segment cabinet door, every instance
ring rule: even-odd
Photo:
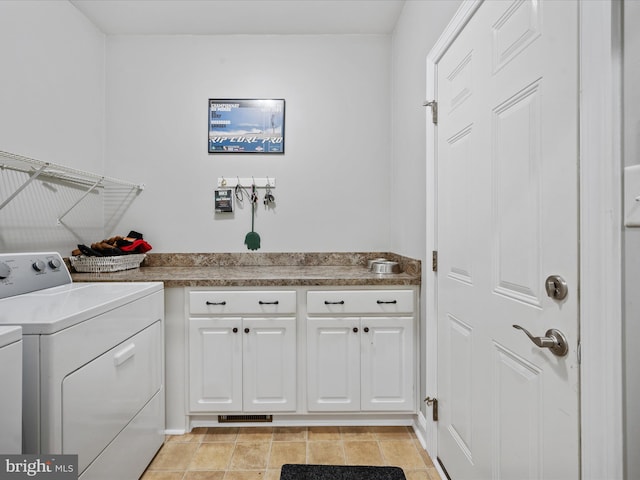
[[[414,386],[415,378],[413,348],[414,341],[413,334],[414,319],[410,317],[391,317],[387,318],[361,318],[361,406],[363,411],[414,411]]]
[[[351,318],[315,318],[307,320],[307,379],[308,411],[360,411],[360,344],[359,319]]]
[[[255,318],[243,320],[243,400],[244,412],[255,412],[296,411],[296,318],[292,318]]]
[[[189,318],[189,404],[191,412],[219,412],[242,411],[242,322],[240,318]]]

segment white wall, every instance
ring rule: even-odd
[[[249,209],[238,209],[234,215],[213,215],[213,187],[218,176],[275,176],[278,181],[275,210],[257,210],[256,229],[262,236],[262,251],[392,250],[421,258],[424,227],[424,107],[424,56],[459,2],[445,1],[407,1],[392,43],[389,36],[297,36],[109,37],[105,68],[104,36],[67,1],[0,1],[0,55],[5,73],[0,78],[0,149],[99,173],[106,153],[107,175],[146,183],[147,188],[135,201],[122,220],[107,213],[107,228],[103,231],[99,200],[92,196],[71,213],[66,226],[55,225],[55,217],[74,201],[78,193],[60,187],[56,192],[35,182],[0,214],[0,250],[7,251],[54,249],[66,254],[78,243],[87,243],[134,228],[143,232],[157,251],[246,251],[243,240],[250,227]],[[206,150],[206,99],[213,97],[281,97],[287,100],[286,155],[207,155]],[[4,176],[0,201],[23,179]],[[105,128],[105,101],[108,114]]]
[[[422,105],[425,100],[426,80],[426,57],[438,38],[461,4],[461,0],[407,0],[394,31],[392,46],[392,135],[391,172],[392,212],[403,212],[392,216],[392,227],[391,250],[415,258],[423,258],[424,254],[426,217],[424,209],[426,200],[425,181],[426,137],[425,133],[427,114],[430,120],[431,110]]]
[[[426,164],[426,119],[432,112],[421,105],[425,101],[426,79],[426,57],[461,3],[459,0],[407,0],[395,29],[392,44],[392,141],[391,164],[391,242],[389,250],[404,255],[422,260],[423,271],[431,266],[425,250],[426,236],[426,216],[425,212],[426,196],[425,186]],[[424,336],[421,332],[421,373],[420,398],[426,398],[425,374],[426,360]],[[419,329],[424,333],[426,326],[423,306]],[[424,288],[421,301],[424,306]],[[422,411],[426,413],[426,407],[421,405]],[[423,273],[423,285],[427,284]]]
[[[142,232],[157,252],[247,252],[243,239],[251,226],[250,208],[237,209],[234,214],[213,214],[213,196],[217,177],[276,177],[276,208],[267,212],[260,202],[254,227],[261,237],[261,252],[298,251],[351,251],[386,250],[390,247],[389,218],[401,213],[390,209],[390,36],[262,36],[115,36],[107,38],[107,175],[143,182],[147,188],[133,204],[112,234],[133,229]],[[245,154],[208,155],[207,151],[207,102],[209,98],[282,98],[286,99],[285,155]]]
[[[623,306],[624,318],[623,332],[624,358],[624,379],[625,399],[624,410],[625,438],[625,478],[629,480],[640,478],[640,457],[637,452],[640,441],[640,410],[638,406],[640,399],[640,351],[636,343],[640,337],[640,300],[638,296],[638,286],[640,282],[640,228],[626,228],[624,232],[624,289],[625,301]],[[623,145],[625,166],[640,164],[640,115],[636,106],[640,104],[640,92],[637,87],[640,82],[640,32],[637,27],[640,23],[640,2],[625,0],[624,5],[624,76],[623,80],[624,84],[624,141]]]
[[[104,135],[104,35],[68,2],[36,1],[0,1],[0,150],[100,173],[103,169]],[[56,224],[56,216],[64,212],[75,200],[75,189],[69,185],[33,183],[0,212],[0,251],[58,250],[65,255],[84,237],[102,236],[102,208],[100,199],[93,198],[67,218],[67,226]],[[0,203],[21,184],[25,176],[4,172],[0,177]]]

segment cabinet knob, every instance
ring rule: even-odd
[[[358,328],[356,327],[354,327],[353,330],[354,333],[357,333],[358,332]]]
[[[369,332],[369,328],[367,327],[365,327],[364,330],[365,333],[368,333]]]
[[[232,329],[233,333],[237,333],[238,332],[238,328],[236,327],[235,327]]]
[[[250,331],[250,329],[249,328],[245,328],[244,331],[245,333],[249,333]]]

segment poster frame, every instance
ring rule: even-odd
[[[208,98],[208,154],[285,154],[285,100],[270,98]]]

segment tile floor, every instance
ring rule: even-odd
[[[217,427],[213,428],[194,428],[192,433],[169,437],[140,480],[279,480],[281,466],[286,463],[370,465],[387,465],[403,467],[407,480],[441,480],[430,458],[422,448],[412,429],[407,427]]]

